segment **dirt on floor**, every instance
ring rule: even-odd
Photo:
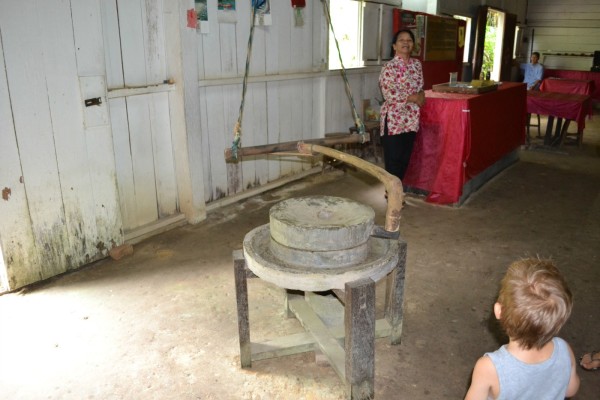
[[[240,248],[246,232],[268,222],[268,209],[282,199],[312,194],[347,197],[374,207],[378,224],[383,223],[386,204],[382,184],[357,171],[333,169],[209,213],[205,222],[183,226],[136,244],[132,256],[116,261],[107,259],[49,281],[0,297],[0,399],[21,399],[227,399],[264,400],[277,399],[336,400],[345,398],[344,386],[331,367],[310,353],[254,362],[251,369],[240,368],[232,251]],[[597,121],[587,127],[583,149],[568,144],[558,151],[521,150],[519,161],[486,184],[459,208],[432,205],[415,195],[409,196],[402,214],[401,234],[408,244],[402,343],[392,347],[387,339],[377,339],[375,353],[375,399],[463,399],[475,361],[485,352],[495,350],[504,340],[491,313],[500,280],[510,262],[522,257],[536,256],[552,258],[564,273],[576,299],[573,313],[560,335],[570,343],[576,355],[600,348],[600,293],[597,289],[600,279],[600,135]],[[249,280],[250,334],[254,342],[303,331],[297,320],[284,317],[283,290],[258,279]],[[600,399],[600,372],[578,370],[582,381],[577,399]],[[383,285],[377,285],[378,316],[382,307]]]

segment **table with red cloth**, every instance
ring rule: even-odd
[[[595,89],[595,84],[593,80],[575,79],[551,78],[547,78],[542,81],[539,90],[541,91],[584,95],[591,96]],[[589,103],[588,115],[591,117],[593,113],[593,109],[591,101]]]
[[[555,140],[563,134],[562,129],[566,135],[566,130],[570,121],[575,121],[578,126],[578,134],[580,142],[585,126],[585,118],[588,112],[590,105],[590,96],[576,94],[536,91],[527,91],[527,114],[549,115],[544,143],[547,145],[551,145],[553,141],[552,136],[552,125],[554,117],[566,119],[565,126],[561,129],[558,125],[555,136]]]
[[[463,94],[426,91],[426,102],[421,111],[421,121],[410,163],[403,184],[411,189],[428,192],[426,201],[439,204],[460,204],[469,195],[462,191],[472,179],[485,176],[487,180],[493,176],[485,171],[492,171],[492,166],[497,165],[510,154],[516,154],[516,150],[525,142],[526,110],[526,85],[522,83],[503,82],[496,91],[479,94]]]
[[[576,80],[590,80],[594,82],[593,89],[591,95],[593,102],[600,102],[600,72],[585,71],[571,70],[549,69],[544,69],[544,78],[558,78]]]

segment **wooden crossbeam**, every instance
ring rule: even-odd
[[[307,332],[303,332],[276,338],[259,342],[251,342],[252,361],[256,361],[313,351],[318,348],[316,341],[312,334]],[[382,338],[389,337],[392,331],[392,328],[386,319],[381,319],[376,321],[375,338]],[[330,333],[336,340],[340,340],[344,339],[345,334],[343,325],[329,328]]]

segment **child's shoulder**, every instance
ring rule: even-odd
[[[475,365],[473,375],[476,375],[478,379],[487,383],[492,387],[492,383],[498,382],[498,377],[496,368],[492,359],[488,354],[486,354],[478,359]]]
[[[491,393],[494,398],[499,394],[499,379],[494,365],[491,358],[486,354],[478,359],[473,370],[471,385],[465,398],[467,400],[487,398]]]

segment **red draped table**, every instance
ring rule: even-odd
[[[569,94],[576,94],[590,96],[595,92],[595,84],[594,80],[576,79],[552,78],[548,78],[543,80],[540,86],[540,91],[553,92]],[[591,117],[593,113],[592,101],[589,101],[588,114]]]
[[[547,145],[560,144],[564,138],[570,121],[576,121],[578,128],[578,144],[581,144],[583,133],[585,126],[585,118],[589,111],[590,105],[590,96],[583,95],[552,92],[534,91],[527,91],[527,113],[534,114],[548,115],[548,120],[544,144]],[[565,125],[561,129],[560,122],[557,125],[556,132],[554,138],[552,137],[553,119],[554,117],[566,119]]]
[[[522,83],[503,82],[496,91],[473,95],[426,91],[426,103],[421,110],[421,121],[409,167],[402,185],[428,193],[426,201],[439,204],[460,204],[473,191],[500,170],[518,159],[517,150],[525,141],[526,107],[526,86]],[[472,181],[478,184],[469,185]]]
[[[591,95],[593,102],[600,102],[600,72],[570,70],[548,69],[544,69],[544,78],[559,78],[573,80],[590,80],[594,82]]]

